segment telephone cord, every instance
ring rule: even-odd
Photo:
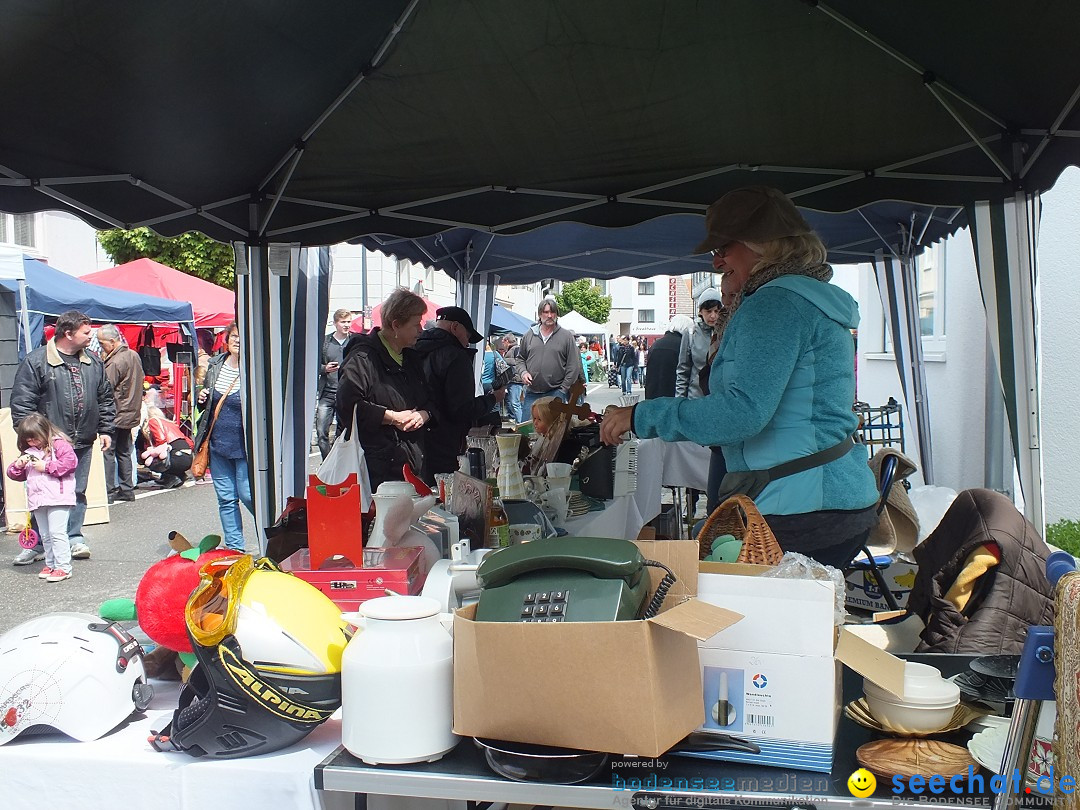
[[[665,565],[659,562],[645,559],[644,564],[647,566],[659,568],[663,569],[666,573],[658,585],[655,592],[642,617],[644,619],[648,619],[657,615],[665,600],[667,593],[677,580],[673,572]]]

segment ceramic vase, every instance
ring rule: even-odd
[[[516,433],[510,434],[501,434],[496,437],[498,446],[499,461],[498,465],[497,482],[501,498],[518,500],[527,498],[527,492],[518,459],[519,446],[521,435]]]

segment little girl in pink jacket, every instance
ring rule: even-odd
[[[22,420],[17,429],[18,449],[23,453],[8,466],[7,475],[13,480],[26,482],[27,507],[33,514],[45,551],[45,566],[38,577],[50,583],[66,580],[72,576],[71,551],[67,528],[70,508],[75,504],[75,473],[77,458],[67,437],[45,417],[38,413],[31,413]]]

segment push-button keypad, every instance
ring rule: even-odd
[[[528,593],[524,596],[521,614],[521,622],[561,622],[565,620],[569,596],[569,590],[557,590],[551,591]]]

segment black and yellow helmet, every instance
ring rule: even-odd
[[[339,609],[315,587],[290,574],[281,571],[269,560],[243,556],[221,558],[207,563],[200,572],[200,583],[188,599],[185,614],[188,634],[198,663],[184,687],[170,726],[150,739],[157,750],[182,750],[194,756],[226,759],[273,752],[297,742],[333,714],[341,704],[341,656],[349,637]]]

